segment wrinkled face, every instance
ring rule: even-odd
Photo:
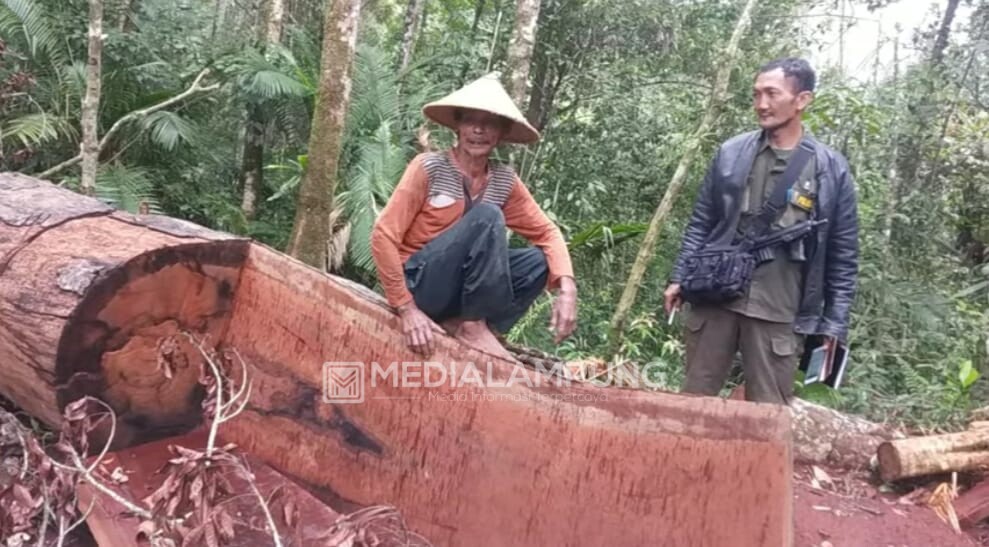
[[[501,117],[484,111],[463,108],[457,127],[459,147],[470,155],[477,157],[487,157],[498,144],[509,128],[508,121]]]
[[[753,86],[753,107],[758,118],[759,125],[764,129],[771,130],[784,126],[795,119],[799,120],[800,115],[809,103],[812,97],[812,93],[808,91],[797,92],[797,83],[793,78],[787,79],[782,69],[778,68],[758,75]]]

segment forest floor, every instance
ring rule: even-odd
[[[822,468],[831,482],[816,481],[812,466],[796,465],[793,484],[794,492],[795,547],[972,547],[989,546],[989,527],[980,527],[956,533],[949,524],[945,523],[926,502],[937,483],[919,484],[908,492],[882,492],[866,472],[851,472],[844,470]]]

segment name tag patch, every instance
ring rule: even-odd
[[[791,188],[788,193],[789,195],[789,203],[800,209],[808,212],[812,210],[814,203],[814,196],[809,194],[804,193]]]

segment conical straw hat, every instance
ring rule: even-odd
[[[497,71],[482,77],[441,99],[425,105],[422,110],[423,114],[432,121],[455,130],[457,126],[454,114],[459,107],[485,111],[508,119],[513,122],[508,132],[502,140],[506,142],[525,144],[537,141],[540,137],[539,132],[529,124],[501,84]]]

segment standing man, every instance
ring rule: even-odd
[[[372,252],[387,300],[399,313],[407,345],[427,356],[432,350],[434,321],[440,323],[452,335],[477,348],[512,360],[511,356],[493,333],[505,333],[520,319],[544,289],[558,289],[550,322],[557,343],[571,334],[576,325],[577,292],[570,256],[561,232],[544,213],[511,167],[494,163],[489,157],[499,143],[531,143],[539,139],[539,134],[526,120],[492,73],[423,108],[424,116],[455,131],[457,139],[451,150],[419,154],[411,162],[372,229]],[[513,230],[535,245],[524,249],[509,249],[505,228]]]
[[[740,241],[761,218],[771,220],[764,235],[807,221],[824,221],[805,237],[763,250],[763,261],[753,270],[747,290],[722,302],[694,303],[685,318],[686,376],[683,392],[717,396],[725,381],[737,350],[741,352],[746,400],[788,405],[793,393],[794,372],[803,351],[804,336],[817,335],[830,347],[846,341],[858,270],[857,211],[855,191],[846,158],[808,135],[801,122],[801,115],[813,99],[816,75],[805,59],[787,58],[773,61],[760,68],[753,85],[753,105],[761,129],[734,137],[721,145],[708,171],[683,238],[681,251],[664,295],[667,314],[682,304],[682,285],[691,274],[692,257],[707,245]],[[792,158],[795,164],[787,178],[793,182],[784,195],[776,186]],[[760,217],[765,204],[775,201],[782,206]],[[774,190],[782,199],[771,200]]]

